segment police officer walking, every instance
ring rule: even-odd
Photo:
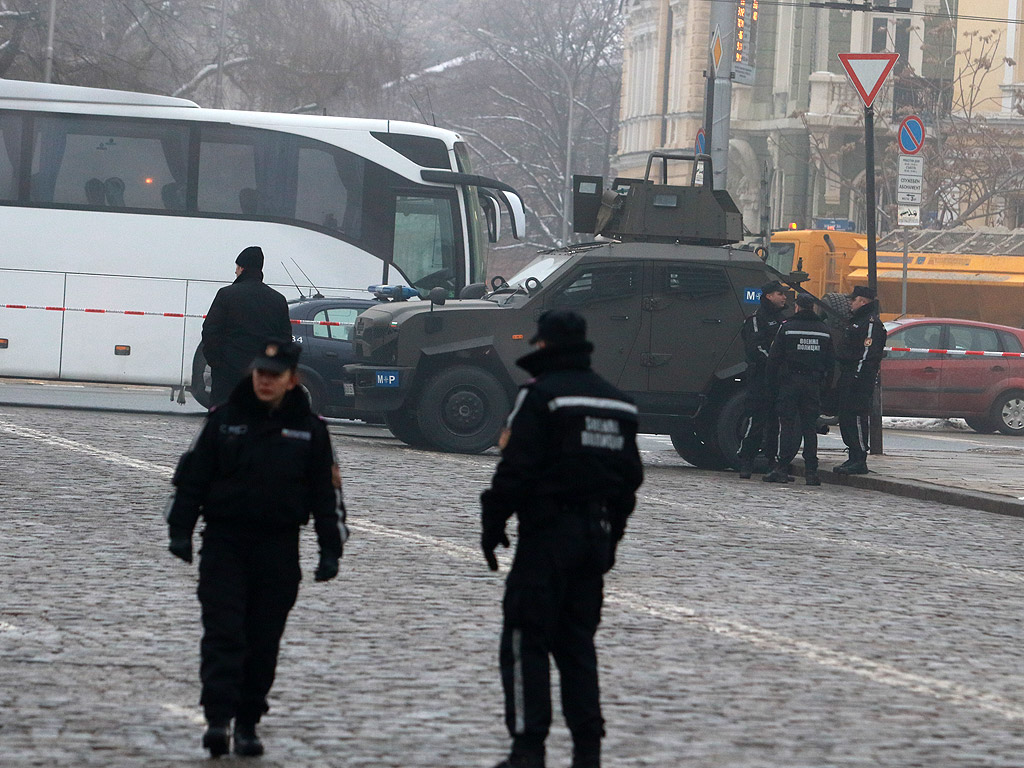
[[[868,286],[856,286],[851,295],[851,317],[841,333],[838,348],[840,372],[837,388],[837,414],[842,438],[849,451],[848,460],[834,468],[834,472],[841,474],[868,474],[867,457],[869,445],[871,406],[888,332],[879,318],[879,308],[876,291]]]
[[[229,752],[229,723],[234,718],[234,752],[242,756],[259,756],[265,751],[255,728],[268,707],[266,698],[274,679],[280,642],[289,613],[295,601],[300,580],[299,531],[312,514],[321,555],[314,579],[322,582],[336,577],[347,534],[340,476],[325,423],[311,412],[296,371],[301,345],[284,339],[266,342],[261,355],[254,361],[252,375],[237,385],[226,405],[212,408],[201,432],[179,463],[173,479],[176,489],[167,509],[171,553],[188,562],[192,561],[192,532],[200,515],[205,519],[199,569],[198,596],[202,607],[201,700],[209,726],[201,742],[214,758]]]
[[[778,466],[763,478],[764,482],[788,483],[790,466],[798,451],[802,437],[806,486],[819,486],[817,447],[817,420],[820,414],[821,388],[834,363],[831,334],[814,310],[815,299],[809,294],[803,293],[797,297],[798,312],[782,325],[770,351],[767,372],[769,378],[778,382],[777,412],[780,422],[780,448]]]
[[[549,311],[539,317],[537,334],[531,340],[538,348],[516,362],[534,377],[521,388],[501,440],[502,455],[490,487],[481,495],[482,549],[491,570],[497,570],[496,546],[509,546],[505,523],[515,513],[519,520],[517,549],[506,583],[500,653],[506,724],[512,739],[511,754],[495,768],[544,768],[546,737],[552,720],[548,657],[553,657],[560,673],[563,712],[574,743],[572,768],[599,768],[604,722],[601,712],[594,637],[600,620],[604,575],[614,564],[616,549],[635,504],[635,492],[643,480],[643,470],[636,444],[637,407],[620,391],[591,370],[585,320],[572,312]]]
[[[786,303],[785,287],[777,280],[762,286],[759,309],[745,320],[741,332],[746,352],[747,370],[744,375],[746,387],[746,428],[738,451],[740,479],[749,479],[752,473],[753,461],[762,448],[769,464],[769,470],[775,467],[778,447],[779,424],[775,409],[776,392],[770,387],[766,373],[769,351],[781,324]]]
[[[203,354],[212,371],[211,405],[217,405],[226,401],[234,388],[248,373],[248,366],[261,349],[265,338],[274,337],[291,340],[292,334],[287,302],[284,296],[263,282],[264,254],[259,246],[250,246],[241,251],[236,260],[236,281],[218,291],[204,321],[202,331]]]

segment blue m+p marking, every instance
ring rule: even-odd
[[[377,387],[390,387],[395,388],[399,387],[399,371],[376,371],[375,374]]]
[[[761,290],[758,288],[748,288],[744,288],[743,303],[754,304],[760,304]]]

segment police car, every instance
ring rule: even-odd
[[[379,300],[343,297],[331,298],[320,297],[295,300],[289,303],[289,314],[292,321],[293,339],[304,347],[299,366],[303,387],[307,393],[314,411],[332,417],[358,419],[375,422],[382,420],[378,414],[355,410],[353,386],[343,367],[355,361],[352,339],[355,322],[358,315],[368,308],[379,304]],[[201,384],[192,386],[192,394],[201,405],[208,406],[210,394],[210,372],[200,345],[195,354],[192,381]]]

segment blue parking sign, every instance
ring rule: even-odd
[[[377,387],[390,387],[395,388],[399,387],[399,371],[376,371],[375,374]]]

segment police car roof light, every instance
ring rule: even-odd
[[[366,289],[379,299],[388,299],[394,301],[402,301],[419,296],[419,293],[411,287],[398,285],[372,285]]]

